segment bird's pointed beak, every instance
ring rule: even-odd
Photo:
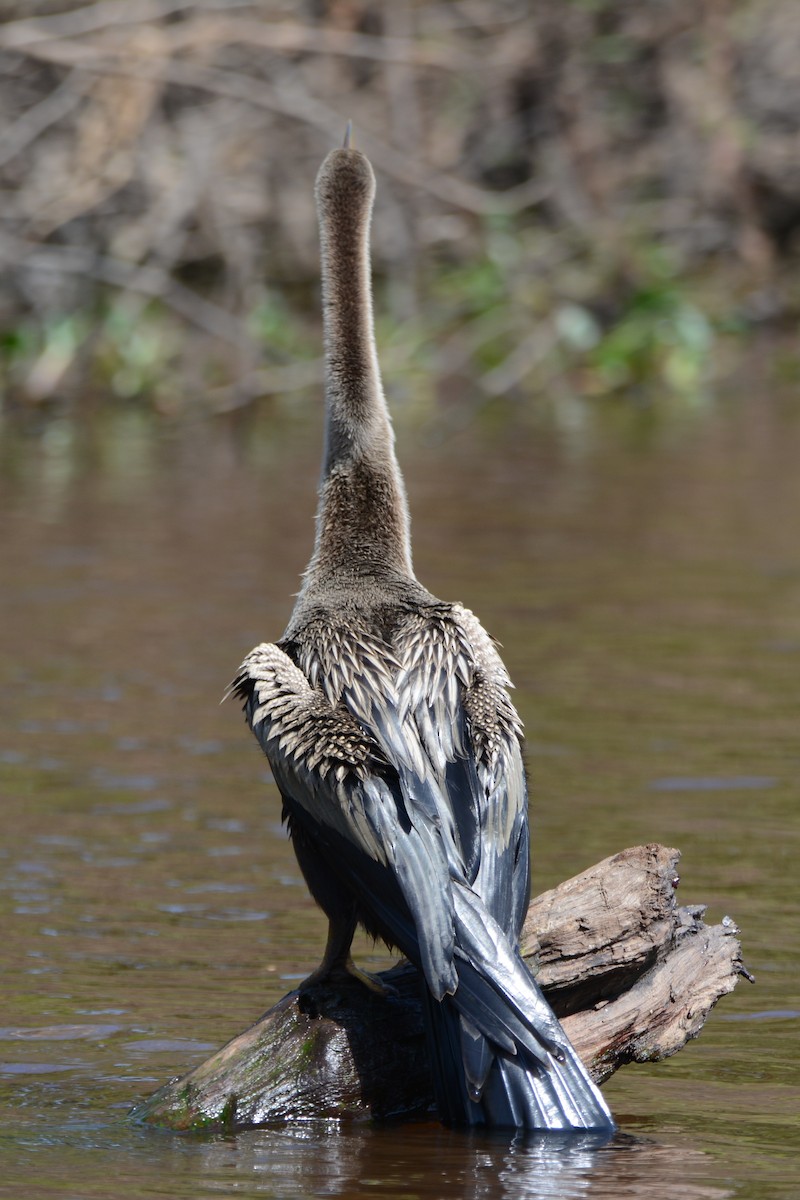
[[[348,150],[351,146],[352,126],[352,120],[348,120],[346,127],[343,143],[343,148]]]

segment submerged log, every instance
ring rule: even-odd
[[[522,951],[580,1056],[598,1084],[627,1062],[656,1062],[675,1053],[699,1033],[713,1005],[745,975],[735,923],[728,917],[712,928],[703,923],[704,906],[676,906],[678,851],[654,844],[622,851],[531,901],[522,940]],[[351,980],[284,997],[257,1022],[188,1074],[165,1085],[133,1111],[134,1119],[175,1129],[237,1129],[310,1116],[364,1120],[428,1114],[434,1103],[415,969],[404,963],[380,976],[394,991],[382,997]]]

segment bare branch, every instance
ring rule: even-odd
[[[151,265],[142,266],[75,247],[27,243],[4,236],[0,240],[0,256],[8,263],[58,272],[86,275],[109,285],[137,292],[159,299],[201,330],[237,347],[250,346],[250,339],[244,324],[216,305],[172,279],[164,268]]]
[[[464,49],[443,43],[424,43],[416,39],[394,36],[378,36],[327,27],[319,27],[290,22],[260,21],[240,16],[232,20],[222,20],[217,17],[197,17],[169,30],[171,51],[177,53],[229,44],[254,45],[274,53],[299,53],[327,54],[350,58],[458,72],[475,69],[479,64],[485,69],[493,56],[489,53],[480,60]]]
[[[76,37],[83,37],[90,33],[109,28],[154,22],[181,11],[200,8],[229,10],[252,6],[252,0],[126,0],[125,4],[116,0],[99,0],[99,2],[82,6],[62,13],[6,22],[0,26],[0,48],[21,50],[27,49],[40,42]]]
[[[103,75],[118,75],[192,87],[302,121],[323,132],[332,144],[338,144],[348,116],[312,96],[294,79],[285,78],[277,88],[245,76],[181,61],[153,59],[132,63],[129,58],[110,56],[89,45],[70,42],[50,42],[37,45],[30,51],[43,60],[80,67]],[[359,143],[375,165],[391,175],[430,193],[450,205],[476,215],[513,214],[541,202],[550,192],[538,181],[532,180],[504,192],[492,193],[429,166],[418,159],[390,146],[359,125]]]
[[[25,149],[47,129],[72,112],[80,104],[91,80],[74,69],[57,88],[38,103],[27,109],[19,118],[0,133],[0,166],[4,165]]]

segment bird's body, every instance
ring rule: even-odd
[[[288,627],[278,644],[261,644],[248,655],[233,686],[271,764],[298,859],[312,893],[330,920],[329,938],[323,962],[306,986],[352,967],[349,947],[357,924],[401,951],[420,971],[437,1103],[446,1122],[546,1129],[613,1129],[611,1116],[521,959],[518,940],[529,897],[528,819],[521,725],[509,696],[510,681],[493,643],[471,611],[434,598],[413,575],[406,503],[378,369],[372,329],[368,237],[375,178],[364,155],[346,147],[329,155],[317,176],[317,200],[321,226],[327,369],[326,438],[315,550]]]

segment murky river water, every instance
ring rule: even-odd
[[[278,823],[278,801],[235,704],[218,705],[226,683],[252,643],[281,633],[310,545],[319,449],[318,414],[276,406],[249,417],[170,430],[127,411],[21,431],[7,424],[0,452],[0,790],[3,818],[1,871],[0,1195],[32,1198],[271,1196],[512,1197],[795,1197],[800,1195],[800,837],[800,403],[774,395],[766,367],[757,363],[712,409],[679,414],[576,408],[560,425],[489,413],[456,430],[412,411],[399,414],[399,446],[413,507],[417,573],[438,594],[470,604],[502,642],[528,732],[534,787],[535,886],[539,890],[630,844],[659,840],[683,850],[681,900],[709,902],[712,921],[729,911],[742,927],[746,962],[758,979],[719,1003],[700,1039],[668,1063],[620,1072],[605,1089],[624,1133],[612,1146],[447,1132],[433,1125],[382,1128],[305,1125],[203,1140],[129,1126],[129,1106],[248,1025],[317,963],[325,933]]]

